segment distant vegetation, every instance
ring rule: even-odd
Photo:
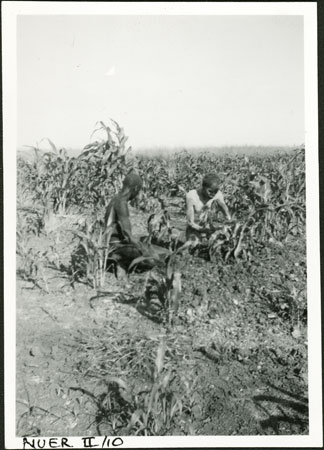
[[[175,153],[186,151],[191,154],[197,154],[202,152],[206,152],[217,155],[223,155],[227,154],[232,155],[268,155],[283,152],[287,152],[295,150],[296,146],[253,146],[245,145],[243,146],[214,146],[188,147],[186,146],[170,148],[159,147],[145,148],[139,148],[135,150],[136,154],[140,156],[154,156],[169,157]]]
[[[218,155],[222,155],[226,154],[233,155],[253,155],[257,154],[262,155],[268,155],[283,152],[295,151],[296,146],[281,146],[243,145],[241,146],[212,146],[190,147],[186,146],[168,147],[162,147],[158,146],[133,148],[133,153],[139,156],[144,156],[148,157],[153,156],[159,156],[167,158],[178,152],[186,151],[191,154],[197,154],[203,152],[207,152]],[[66,149],[68,156],[78,156],[82,151],[82,149],[73,148]],[[19,147],[17,151],[19,155],[32,155],[31,151],[24,147]],[[299,148],[303,148],[302,144]]]

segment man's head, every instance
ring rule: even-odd
[[[214,197],[220,189],[221,181],[217,174],[210,173],[212,174],[208,174],[203,178],[202,183],[202,189],[203,193],[206,197],[210,199]]]
[[[122,190],[125,191],[129,192],[129,199],[131,200],[135,198],[138,194],[140,191],[142,187],[142,181],[140,177],[135,171],[131,171],[125,178],[123,182],[123,186]]]

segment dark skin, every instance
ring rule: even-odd
[[[128,270],[131,263],[137,258],[143,256],[152,257],[151,250],[143,245],[142,243],[133,237],[128,206],[128,203],[135,199],[139,193],[141,188],[141,183],[133,183],[123,186],[122,191],[117,194],[111,201],[106,212],[105,221],[107,225],[112,227],[111,244],[116,247],[112,255],[114,260],[117,260],[120,266],[127,270]],[[136,270],[142,271],[149,270],[154,266],[154,262],[150,261],[145,261],[140,263],[136,266]]]
[[[202,186],[197,192],[201,201],[205,204],[216,195],[219,190],[219,186],[216,183],[206,188]]]
[[[200,200],[205,206],[208,201],[215,197],[215,196],[219,190],[219,186],[218,183],[212,183],[208,186],[202,186],[197,192]],[[212,230],[206,230],[199,225],[200,224],[195,223],[195,214],[194,210],[195,206],[191,202],[187,202],[187,218],[190,225],[196,230],[202,232],[209,232]],[[231,218],[230,213],[226,204],[222,201],[218,201],[218,204],[221,209],[223,213],[229,221]]]
[[[113,236],[122,242],[122,241],[138,245],[138,241],[133,237],[128,205],[128,202],[134,200],[139,193],[141,188],[140,184],[130,187],[123,187],[122,191],[117,194],[112,200],[108,206],[105,219],[107,224],[109,216],[112,212],[112,208],[113,212],[112,224],[115,225],[115,229],[113,232]]]

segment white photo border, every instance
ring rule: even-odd
[[[317,61],[317,4],[313,2],[239,2],[190,2],[53,2],[3,1],[2,6],[3,105],[4,212],[4,308],[5,380],[5,447],[9,449],[16,448],[23,448],[22,439],[15,436],[15,419],[16,335],[16,282],[15,232],[16,226],[16,170],[17,126],[17,52],[16,47],[17,15],[94,15],[98,14],[119,15],[302,15],[304,20],[305,119],[307,243],[307,287],[308,309],[308,336],[309,402],[309,435],[297,436],[237,436],[139,437],[127,436],[123,438],[125,448],[228,447],[321,447],[323,442],[322,419],[321,322],[320,259],[319,202],[318,132]],[[76,448],[81,448],[81,437],[69,437],[69,442]]]

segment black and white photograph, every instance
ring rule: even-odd
[[[4,132],[5,252],[5,448],[135,447],[318,446],[322,444],[321,328],[318,167],[316,3],[226,3],[2,2]]]

